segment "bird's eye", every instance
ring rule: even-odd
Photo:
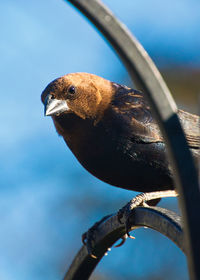
[[[73,85],[68,88],[68,93],[72,95],[76,93],[76,89]]]

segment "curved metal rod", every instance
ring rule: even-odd
[[[125,234],[125,230],[124,225],[118,222],[117,213],[109,218],[98,227],[98,231],[96,232],[95,241],[94,252],[97,257],[97,259],[92,258],[88,253],[86,246],[82,246],[82,247],[77,254],[74,259],[71,265],[64,278],[64,280],[87,280],[101,259],[112,245],[120,238]],[[181,218],[175,213],[169,210],[157,207],[138,207],[134,209],[130,218],[131,230],[141,227],[146,226],[155,230],[159,232],[164,235],[170,239],[184,252],[183,232],[181,224]]]
[[[169,151],[170,161],[174,170],[175,180],[176,186],[180,195],[179,203],[181,207],[185,227],[185,239],[187,250],[188,262],[191,279],[200,279],[200,267],[199,263],[200,257],[200,226],[195,226],[200,224],[200,194],[198,184],[198,178],[191,153],[187,145],[186,139],[176,112],[177,108],[168,88],[165,83],[158,70],[146,52],[141,45],[132,35],[124,25],[118,21],[108,8],[103,5],[99,0],[68,0],[84,14],[99,30],[110,43],[124,63],[131,76],[132,80],[137,80],[142,87],[148,98],[153,112],[157,120],[166,142]]]

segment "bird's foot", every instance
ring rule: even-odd
[[[118,244],[114,246],[115,248],[120,247],[124,244],[126,240],[129,236],[126,234],[124,234],[121,238],[120,244],[119,242]],[[134,238],[134,237],[133,236],[133,238]]]
[[[133,209],[139,206],[149,207],[151,205],[155,205],[159,202],[161,198],[166,197],[176,197],[177,195],[176,191],[171,190],[169,191],[160,191],[148,193],[144,193],[140,194],[135,197],[127,204],[121,209],[118,212],[118,221],[123,224],[124,222],[126,232],[122,238],[121,237],[122,241],[117,245],[114,247],[118,247],[122,246],[128,237],[129,237],[133,239],[135,238],[129,234],[129,231],[131,227],[130,223],[130,219],[129,219]],[[93,258],[97,258],[97,257],[94,252],[95,241],[96,239],[96,234],[98,230],[99,225],[100,225],[107,219],[112,215],[107,215],[97,222],[86,232],[82,235],[82,240],[83,244],[87,247],[88,254]]]
[[[108,215],[104,217],[100,220],[101,221],[96,222],[89,230],[82,235],[82,242],[87,248],[88,254],[93,258],[97,258],[93,251],[95,243],[96,235],[96,233],[100,224],[101,224],[112,215]]]
[[[130,216],[132,212],[133,209],[139,206],[149,207],[150,206],[154,206],[159,202],[161,198],[168,197],[175,197],[178,195],[175,190],[169,190],[165,191],[161,191],[145,193],[142,193],[133,198],[131,201],[118,211],[118,221],[123,224],[122,219],[123,217],[124,219],[126,234],[126,236],[131,238],[134,239],[134,237],[130,235],[129,231],[131,227],[130,222]]]

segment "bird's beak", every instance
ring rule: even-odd
[[[45,99],[44,106],[44,115],[47,116],[57,115],[61,114],[61,113],[69,110],[69,108],[65,100],[60,100],[53,98],[54,97],[50,94],[48,94]]]

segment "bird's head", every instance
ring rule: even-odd
[[[53,81],[47,86],[43,92],[41,97],[45,107],[44,111],[46,116],[54,116],[65,115],[69,113],[75,114],[83,119],[89,118],[98,119],[110,102],[114,93],[113,83],[109,81],[95,75],[86,73],[72,73],[61,77]]]

